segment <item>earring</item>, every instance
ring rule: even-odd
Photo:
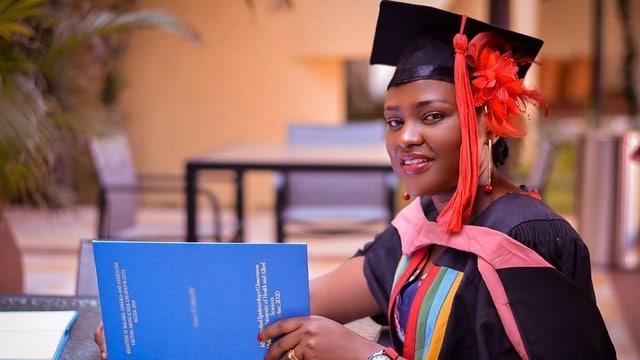
[[[489,179],[488,183],[483,186],[483,192],[486,194],[491,194],[493,190],[493,187],[491,183],[491,178],[493,161],[492,156],[492,141],[490,138],[488,141],[488,145],[490,157],[489,168]]]
[[[411,200],[410,199],[410,194],[406,192],[405,191],[402,195],[402,199],[405,201]]]

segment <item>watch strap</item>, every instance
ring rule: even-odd
[[[398,359],[400,355],[398,353],[394,348],[390,347],[386,347],[383,351],[384,354],[388,356],[393,360],[397,360]]]

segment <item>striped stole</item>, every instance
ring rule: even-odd
[[[438,359],[443,341],[453,299],[462,279],[463,273],[449,268],[433,265],[421,281],[410,308],[407,324],[406,336],[403,349],[403,356],[409,360],[418,359]],[[420,263],[426,252],[426,248],[422,248],[411,256],[404,255],[397,272],[388,314],[391,314],[403,284],[410,280],[411,276],[420,271]],[[389,324],[394,324],[393,319],[389,319]]]
[[[400,288],[409,278],[413,272],[411,265],[424,257],[419,254],[431,245],[440,245],[475,254],[478,259],[478,269],[494,303],[508,338],[522,359],[528,360],[529,356],[518,328],[503,285],[496,270],[515,267],[552,267],[539,254],[501,232],[480,226],[464,225],[458,233],[443,234],[436,223],[424,218],[419,197],[403,209],[392,221],[401,238],[403,255],[395,277],[389,309],[390,324],[394,324],[391,318]],[[409,326],[414,310],[414,305],[425,308],[415,310],[415,324],[420,325],[420,316],[426,316],[424,324],[428,325],[429,313],[434,313],[435,330],[439,324],[445,324],[450,312],[450,306],[443,302],[439,308],[428,302],[428,295],[432,290],[426,283],[420,286],[418,293],[426,293],[419,299],[417,294],[410,311],[410,318],[407,327],[403,356],[410,360],[427,359],[435,359],[439,353],[439,347],[431,351],[431,347],[442,345],[435,340],[442,336]],[[463,275],[451,269],[434,267],[434,273],[453,271],[457,280],[453,282],[456,286],[442,286],[442,281],[436,283],[438,276],[434,274],[431,283],[434,299],[437,293],[446,299],[454,296]],[[420,339],[419,334],[424,334],[425,343],[424,348],[420,351]],[[439,317],[443,317],[442,323],[438,322]],[[425,300],[423,307],[420,300]],[[443,335],[446,326],[442,328]]]

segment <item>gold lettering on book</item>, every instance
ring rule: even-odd
[[[255,265],[255,281],[254,288],[256,296],[257,312],[257,316],[256,317],[259,331],[268,326],[269,326],[272,321],[276,321],[282,317],[282,311],[281,294],[280,290],[275,290],[272,295],[269,292],[268,275],[267,263],[263,261]],[[268,348],[271,344],[271,340],[267,340],[259,345],[263,348]]]

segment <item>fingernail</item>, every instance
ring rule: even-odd
[[[263,342],[263,338],[261,333],[258,333],[257,338],[258,342]]]

